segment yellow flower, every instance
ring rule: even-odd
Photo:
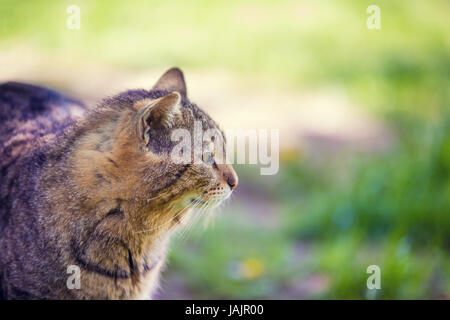
[[[254,279],[259,277],[263,274],[264,270],[264,266],[263,262],[259,259],[255,258],[247,258],[241,262],[240,268],[240,272],[239,272],[242,278],[247,279]]]

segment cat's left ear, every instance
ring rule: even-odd
[[[149,140],[149,129],[152,128],[158,129],[163,128],[169,128],[173,126],[177,118],[181,116],[180,104],[181,98],[181,94],[175,91],[155,100],[148,104],[138,109],[138,127],[139,135],[145,142],[147,144]]]
[[[186,97],[187,95],[187,91],[183,73],[179,68],[171,68],[162,75],[152,89],[154,90],[177,91],[182,95]]]

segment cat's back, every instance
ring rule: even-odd
[[[14,82],[0,84],[0,236],[11,214],[11,205],[19,196],[19,191],[25,190],[26,185],[19,185],[19,173],[25,170],[24,165],[31,154],[36,154],[36,149],[46,145],[45,141],[50,141],[85,113],[87,109],[83,104],[73,99],[66,97],[55,91],[45,88],[27,84]],[[37,154],[43,153],[47,150],[38,150]]]
[[[69,125],[82,116],[87,109],[83,104],[76,100],[67,97],[53,90],[29,84],[14,82],[0,83],[0,167],[3,175],[8,166],[14,163],[17,157],[24,154],[29,148],[34,146],[36,139],[48,136],[50,137],[56,135]]]

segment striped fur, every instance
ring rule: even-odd
[[[192,131],[194,120],[202,120],[205,128],[219,128],[208,115],[187,99],[183,75],[179,69],[170,69],[151,90],[131,90],[105,100],[93,110],[89,110],[81,103],[44,88],[18,83],[7,83],[0,86],[0,299],[127,299],[148,298],[158,285],[159,274],[164,265],[167,248],[171,234],[190,221],[195,214],[190,208],[194,204],[225,198],[237,184],[237,177],[231,166],[204,163],[174,164],[169,155],[174,144],[170,139],[171,131],[177,127]],[[81,270],[81,289],[67,289],[67,267],[76,264]]]

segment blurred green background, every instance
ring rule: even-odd
[[[173,241],[170,259],[157,298],[166,299],[190,298],[385,299],[450,299],[450,293],[450,35],[450,2],[444,0],[378,1],[208,1],[24,1],[0,0],[0,80],[19,80],[53,87],[93,103],[105,95],[152,82],[170,66],[180,66],[185,72],[191,97],[226,127],[280,129],[281,161],[279,174],[261,177],[258,166],[236,165],[241,184],[207,229],[201,224]],[[381,30],[368,30],[366,8],[373,3],[381,8]],[[378,265],[381,270],[381,290],[369,290],[366,285],[368,265]],[[78,5],[81,10],[81,30],[71,30],[66,27],[68,5]]]

